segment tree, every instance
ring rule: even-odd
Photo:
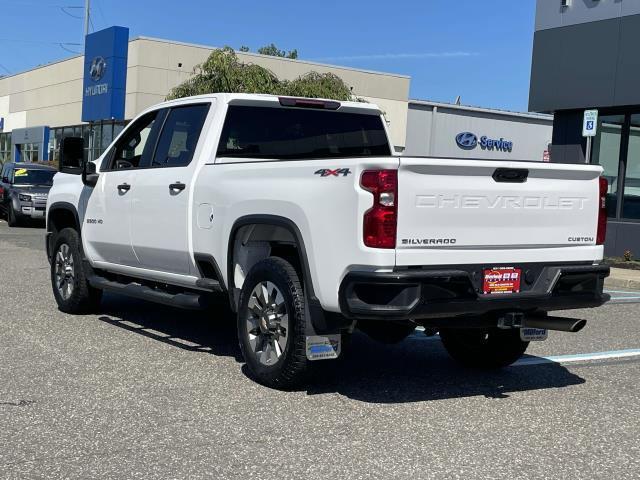
[[[351,89],[336,75],[329,73],[322,74],[315,72],[308,73],[291,81],[278,79],[272,72],[265,68],[254,64],[240,62],[233,48],[226,47],[213,51],[205,62],[195,67],[193,76],[169,92],[167,99],[218,92],[233,93],[262,93],[278,95],[299,96],[315,98],[329,98],[339,100],[353,100]]]
[[[298,52],[296,48],[288,52],[281,50],[273,43],[269,45],[264,46],[260,48],[256,51],[260,54],[279,57],[293,59],[298,59]]]

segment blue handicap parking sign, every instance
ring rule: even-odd
[[[593,130],[594,128],[594,121],[587,121],[587,130]]]

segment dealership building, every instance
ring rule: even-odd
[[[429,101],[409,100],[405,155],[453,158],[475,158],[493,160],[512,160],[541,161],[548,160],[548,147],[551,141],[553,119],[552,115],[523,113]]]
[[[130,119],[148,107],[164,100],[171,89],[189,78],[195,66],[205,61],[214,48],[154,38],[139,37],[126,41],[125,53],[118,55],[98,52],[91,58],[80,55],[0,79],[0,161],[5,161],[18,155],[20,159],[30,161],[53,159],[62,136],[84,136],[88,158],[96,158]],[[392,141],[399,151],[404,149],[410,78],[404,75],[368,71],[244,52],[236,52],[240,61],[266,67],[279,78],[291,80],[308,72],[333,73],[343,79],[357,97],[378,105],[385,112]],[[124,110],[104,118],[94,118],[91,126],[83,121],[83,103],[89,86],[91,97],[100,97],[99,85],[105,85],[115,97],[114,104],[118,102],[119,93],[124,96]],[[91,80],[91,67],[94,74],[99,73],[102,64],[94,62],[94,58],[104,58],[105,72],[109,74],[121,67],[109,82]],[[100,46],[109,53],[114,47],[104,40]],[[122,92],[118,92],[117,83],[124,79]],[[108,115],[114,113],[112,109],[98,108]],[[123,38],[115,39],[121,43]]]
[[[113,27],[87,36],[86,55],[77,56],[12,75],[0,78],[0,163],[10,160],[35,161],[56,160],[61,139],[68,136],[82,136],[85,141],[85,159],[96,159],[129,121],[146,108],[164,100],[171,89],[189,78],[196,66],[207,59],[214,47],[143,37],[129,39],[127,28]],[[411,78],[405,75],[377,72],[236,51],[240,61],[264,66],[280,78],[290,80],[312,71],[336,74],[349,86],[355,96],[378,105],[385,114],[392,142],[397,152],[407,155],[542,161],[551,138],[552,117],[544,114],[526,114],[475,107],[409,99]]]
[[[581,163],[588,160],[602,165],[609,184],[607,207],[609,219],[605,251],[607,255],[621,255],[630,249],[636,257],[640,256],[640,87],[640,56],[637,49],[640,44],[640,0],[537,0],[537,6],[529,105],[531,111],[555,114],[551,152],[551,162]],[[597,134],[589,145],[582,135],[584,110],[598,110]]]

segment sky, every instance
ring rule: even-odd
[[[410,98],[452,102],[460,95],[463,104],[519,111],[527,111],[536,0],[345,0],[299,1],[279,0],[264,1],[172,0],[92,0],[92,28],[98,30],[113,25],[129,26],[131,38],[146,36],[214,46],[248,46],[252,50],[273,42],[283,50],[298,49],[300,59],[412,76]],[[0,0],[0,47],[0,74],[16,73],[46,63],[68,57],[82,49],[84,0]]]

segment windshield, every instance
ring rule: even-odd
[[[24,168],[18,168],[14,170],[14,185],[52,185],[53,181],[53,177],[57,172],[53,170],[39,170]]]

